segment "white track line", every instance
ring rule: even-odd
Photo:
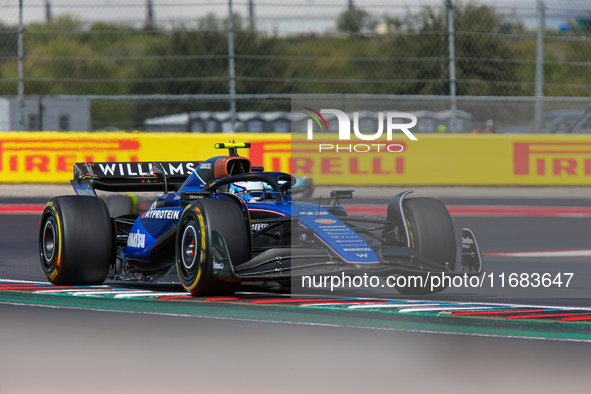
[[[190,296],[190,293],[186,292],[164,293],[158,293],[154,292],[150,293],[143,293],[138,292],[134,293],[122,293],[118,294],[113,297],[118,299],[123,298],[132,298],[137,297],[135,298],[144,297],[149,297],[182,296]]]
[[[4,279],[0,279],[0,283],[6,282],[9,283],[18,283],[37,284],[42,284],[51,285],[51,283],[47,282],[32,281],[20,280]]]
[[[34,290],[33,288],[33,293],[37,294],[52,293],[71,293],[92,292],[105,291],[104,288],[107,288],[111,286],[97,286],[96,290],[90,288],[78,289],[67,289],[45,290]]]
[[[421,308],[403,308],[397,312],[402,313],[425,312],[434,312],[453,311],[476,310],[487,310],[500,309],[507,310],[503,308],[487,307],[472,307],[457,305],[459,306],[451,307],[453,306],[445,307]],[[510,307],[506,309],[511,309]]]
[[[108,290],[100,291],[102,290],[99,290],[95,291],[91,291],[73,292],[72,295],[77,296],[88,296],[103,295],[108,294],[112,295],[130,293],[138,293],[138,291],[132,290]],[[147,290],[144,292],[151,293],[152,293],[152,291]]]
[[[357,305],[352,305],[347,308],[350,309],[374,309],[378,308],[391,309],[398,309],[410,307],[415,307],[426,306],[424,307],[433,306],[440,306],[442,303],[422,303],[418,304],[414,303],[408,303],[386,304],[379,304],[375,304]]]
[[[488,253],[484,256],[492,256],[515,257],[587,257],[591,256],[591,250],[565,250],[561,251],[538,251],[518,252],[496,253]]]

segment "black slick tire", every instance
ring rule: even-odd
[[[232,200],[212,199],[204,199],[193,202],[186,208],[180,218],[177,233],[175,249],[175,257],[178,274],[184,288],[194,296],[215,295],[222,295],[234,293],[239,286],[239,282],[222,280],[213,276],[214,250],[212,238],[214,230],[220,233],[224,239],[232,265],[237,266],[247,261],[249,254],[249,242],[250,238],[249,229],[240,206]]]
[[[441,266],[441,272],[454,271],[456,258],[456,242],[453,222],[447,209],[441,201],[433,198],[410,198],[404,202],[404,207],[410,239],[410,246],[429,259]],[[446,286],[441,286],[431,289],[430,283],[425,286],[417,286],[395,287],[399,292],[406,295],[425,295],[437,293],[444,290]]]
[[[112,222],[106,205],[100,198],[85,196],[61,196],[50,199],[43,211],[41,218],[39,232],[39,251],[42,270],[49,281],[56,285],[94,285],[102,283],[105,279],[108,273],[110,265],[114,262],[115,240]]]

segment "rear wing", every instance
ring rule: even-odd
[[[94,190],[100,190],[117,192],[150,191],[176,191],[191,173],[195,171],[202,161],[165,161],[161,162],[97,162],[75,163],[73,169],[75,178],[70,182],[78,195],[95,195]]]

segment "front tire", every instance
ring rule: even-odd
[[[42,213],[39,231],[39,248],[41,265],[46,278],[55,285],[94,285],[102,283],[106,278],[110,266],[114,260],[115,240],[113,228],[108,209],[104,202],[96,197],[82,196],[61,196],[50,199]]]
[[[410,246],[426,257],[440,266],[442,272],[453,271],[455,267],[456,257],[456,242],[453,222],[447,209],[441,201],[433,198],[414,198],[404,201],[404,210],[406,217],[410,240]],[[425,295],[437,293],[446,289],[446,286],[435,287],[432,291],[429,285],[423,287],[396,287],[399,292],[406,295]]]
[[[217,231],[224,239],[232,266],[237,266],[248,260],[250,245],[250,231],[240,206],[232,200],[212,199],[202,199],[194,202],[186,208],[181,217],[178,228],[175,251],[177,271],[183,287],[194,296],[231,294],[237,290],[240,284],[239,282],[222,280],[213,276],[214,266],[213,268],[215,250],[212,232]]]

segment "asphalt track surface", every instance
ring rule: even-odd
[[[543,318],[524,321],[500,319],[451,318],[432,314],[358,312],[330,307],[296,308],[275,303],[254,305],[249,299],[277,299],[278,295],[242,295],[237,302],[195,302],[191,300],[150,301],[134,299],[120,300],[54,295],[39,296],[27,291],[0,291],[0,393],[61,392],[155,392],[185,390],[211,392],[372,392],[551,392],[559,391],[587,392],[591,381],[588,371],[591,359],[591,325],[586,321],[569,323]],[[584,216],[454,216],[454,224],[475,230],[488,273],[517,272],[575,273],[570,288],[450,288],[440,295],[410,299],[388,291],[376,291],[371,297],[411,303],[446,302],[524,305],[546,310],[550,307],[581,309],[591,308],[591,256],[584,255],[591,247],[591,218]],[[0,280],[45,282],[37,257],[38,215],[0,215]],[[507,196],[469,198],[453,196],[441,197],[447,205],[485,204],[574,206],[591,208],[591,202],[582,195],[569,198],[543,197],[537,200]],[[504,253],[576,250],[576,252],[535,255]],[[369,198],[363,203],[376,203],[382,200]],[[6,197],[0,203],[15,202]],[[13,282],[3,282],[6,289]]]

